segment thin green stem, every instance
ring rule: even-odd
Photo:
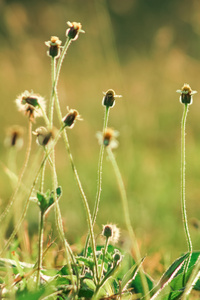
[[[123,180],[117,163],[114,155],[111,148],[109,147],[110,146],[106,147],[108,155],[113,167],[117,181],[119,188],[119,189],[121,196],[122,204],[124,215],[126,225],[129,235],[131,239],[133,248],[135,252],[136,258],[136,262],[139,264],[141,261],[141,256],[138,245],[136,237],[131,224],[129,212],[128,203],[126,192]],[[148,296],[149,290],[146,278],[141,266],[139,270],[140,275],[142,283],[145,299],[150,299],[150,298],[149,294]]]
[[[96,281],[98,276],[98,271],[96,253],[95,239],[94,236],[92,221],[91,215],[87,199],[82,186],[78,173],[76,169],[70,149],[69,145],[68,138],[66,131],[64,129],[63,133],[62,133],[66,149],[68,153],[70,160],[73,172],[74,172],[75,178],[79,188],[82,197],[86,212],[87,216],[88,225],[91,236],[91,242],[94,259],[95,266],[95,270],[96,274],[95,273]],[[55,80],[52,88],[52,92],[55,98],[55,104],[58,117],[61,127],[63,126],[62,117],[62,115],[58,98],[57,91],[57,86],[60,73],[62,64],[67,51],[72,41],[68,36],[60,56],[58,60],[56,71]]]
[[[29,118],[28,140],[28,144],[27,148],[24,162],[22,168],[18,177],[18,180],[17,185],[14,192],[13,193],[10,199],[8,204],[3,212],[0,216],[0,223],[3,221],[9,212],[14,202],[19,189],[20,188],[23,176],[27,167],[30,156],[32,141],[32,123]]]
[[[192,251],[192,243],[189,230],[187,216],[186,206],[185,187],[185,167],[186,163],[185,152],[185,134],[186,122],[188,110],[188,104],[184,104],[184,108],[183,113],[181,125],[181,198],[182,216],[183,224],[187,242],[188,248],[188,250],[190,254],[186,262],[184,267],[183,284],[184,286],[186,283],[186,275],[189,265],[191,259]]]
[[[62,221],[62,218],[58,201],[57,196],[56,189],[58,185],[57,181],[57,177],[55,163],[55,153],[53,149],[52,161],[53,163],[52,169],[53,189],[55,197],[55,208],[56,222],[60,238],[65,248],[67,263],[70,275],[73,288],[73,293],[76,293],[75,283],[71,264],[71,260],[72,259],[72,262],[75,267],[76,265],[76,261],[72,251],[65,237]],[[70,260],[70,255],[71,257],[72,258]],[[79,273],[77,272],[76,272],[77,274]],[[78,282],[78,277],[77,280]]]
[[[42,106],[40,104],[39,108],[41,109],[44,120],[47,127],[49,127],[50,123],[46,113]]]
[[[46,162],[47,162],[46,160],[43,166],[41,174],[42,172],[41,176],[40,185],[40,190],[43,194],[44,188],[44,180],[45,176]]]
[[[70,45],[72,40],[67,36],[66,42],[65,43],[63,47],[63,49],[57,63],[57,65],[55,79],[53,89],[57,87],[58,82],[61,69],[62,65],[64,59],[68,49]]]
[[[185,104],[182,118],[181,127],[181,200],[182,212],[183,224],[187,242],[188,246],[188,251],[191,252],[192,252],[192,243],[189,231],[187,216],[186,208],[185,189],[185,166],[186,162],[185,155],[185,135],[186,121],[188,110],[188,106],[189,105]]]
[[[68,49],[70,45],[72,40],[71,40],[68,36],[64,45],[60,56],[57,62],[56,72],[54,68],[54,77],[53,76],[52,74],[52,78],[54,78],[54,80],[53,81],[52,88],[51,99],[54,99],[57,88],[59,77],[62,65],[64,59]]]
[[[97,189],[96,198],[93,212],[92,221],[93,226],[94,226],[96,219],[98,211],[100,200],[102,188],[102,168],[104,153],[104,147],[103,143],[100,147],[99,159],[98,166],[98,174]],[[109,112],[109,108],[110,107],[106,106],[105,111],[103,129],[103,133],[107,127]],[[90,238],[90,232],[88,232],[88,233],[85,244],[84,253],[83,255],[86,256],[87,252],[87,250]]]
[[[109,242],[109,238],[107,236],[106,238],[105,245],[103,249],[103,255],[101,265],[99,279],[99,281],[100,283],[103,273],[104,264],[105,256],[107,252]]]
[[[38,289],[40,286],[40,272],[42,268],[42,264],[43,250],[43,240],[44,224],[44,214],[41,210],[40,212],[40,216],[39,233],[39,237],[38,254],[38,259],[37,274],[36,285]]]
[[[52,89],[50,100],[49,109],[49,118],[50,128],[52,128],[53,124],[53,120],[54,104],[54,89]],[[52,87],[54,86],[55,82],[55,78],[56,72],[55,74],[56,66],[56,60],[53,56],[51,59],[51,73]]]
[[[74,173],[75,178],[78,185],[79,190],[81,194],[86,213],[88,225],[91,237],[91,242],[92,250],[94,258],[95,268],[95,277],[98,277],[98,271],[96,254],[96,250],[94,234],[93,228],[92,219],[88,202],[81,183],[77,170],[75,166],[72,154],[70,150],[70,148],[67,134],[65,130],[63,130],[62,134],[64,141],[65,147],[67,151],[70,161],[72,169]],[[60,108],[59,101],[57,96],[57,92],[56,90],[55,97],[55,104],[59,121],[61,126],[63,125],[62,118],[61,110]]]

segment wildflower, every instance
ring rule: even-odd
[[[46,146],[49,143],[50,139],[54,138],[55,134],[55,129],[49,130],[44,127],[40,127],[36,129],[33,133],[33,134],[37,136],[37,143],[42,146]]]
[[[113,149],[118,147],[118,141],[116,140],[116,136],[117,138],[119,134],[118,131],[116,131],[110,128],[106,128],[104,132],[99,132],[98,131],[96,135],[100,145],[102,145],[102,144],[107,147],[108,146],[109,146]]]
[[[62,41],[60,41],[58,37],[54,36],[52,36],[50,41],[45,42],[45,45],[49,47],[48,52],[47,50],[47,55],[52,57],[55,58],[56,58],[60,56],[60,50]]]
[[[177,90],[176,92],[180,94],[180,101],[181,103],[191,105],[193,102],[193,95],[197,93],[197,91],[192,91],[191,86],[190,88],[189,84],[184,84],[181,90]]]
[[[116,225],[112,224],[106,224],[108,225],[104,225],[103,228],[102,235],[106,237],[108,239],[114,243],[117,243],[119,239],[120,234],[120,230],[119,229]]]
[[[86,31],[82,30],[82,26],[81,23],[73,22],[72,23],[68,21],[67,24],[70,28],[69,27],[66,31],[66,36],[68,36],[70,40],[74,41],[78,38],[79,32],[86,33],[84,32]]]
[[[64,126],[66,126],[70,128],[73,128],[74,125],[76,120],[82,120],[82,119],[77,110],[73,109],[69,109],[69,107],[67,107],[68,113],[63,119]]]
[[[43,115],[43,111],[45,111],[46,107],[45,101],[44,98],[39,95],[32,92],[26,91],[25,91],[20,95],[18,96],[16,100],[16,104],[18,108],[18,110],[22,112],[29,117],[31,121],[34,121],[36,117],[40,117]]]
[[[123,97],[120,95],[116,95],[114,90],[110,89],[106,92],[104,92],[102,93],[106,96],[103,97],[102,105],[108,107],[113,107],[115,104],[115,98],[119,98]]]
[[[9,127],[6,131],[6,137],[4,143],[6,147],[14,147],[18,150],[20,150],[23,146],[23,140],[22,135],[23,137],[24,130],[21,126],[15,125],[11,127]]]

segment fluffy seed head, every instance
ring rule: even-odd
[[[42,110],[44,110],[45,112],[46,106],[44,98],[39,95],[32,92],[26,91],[25,91],[17,97],[16,102],[16,103],[18,110],[29,117],[31,121],[34,121],[36,117],[40,117],[43,116]]]
[[[112,148],[113,149],[118,147],[118,141],[116,140],[116,136],[117,138],[119,134],[118,131],[116,131],[110,128],[106,128],[104,132],[99,132],[98,131],[96,135],[100,145],[102,145],[102,144],[106,147],[108,146]]]
[[[120,234],[119,228],[116,225],[112,224],[106,224],[108,225],[104,225],[103,228],[102,235],[109,239],[111,242],[116,243],[118,242]]]

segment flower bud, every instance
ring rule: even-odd
[[[49,48],[49,50],[47,52],[48,56],[50,56],[56,58],[60,56],[60,52],[61,44],[62,43],[59,39],[58,37],[54,36],[52,36],[50,41],[45,42],[45,43]]]
[[[118,262],[121,260],[121,256],[119,252],[116,252],[113,256],[113,261],[117,263]]]
[[[193,95],[197,93],[197,91],[192,91],[191,86],[190,88],[189,84],[184,84],[181,90],[177,90],[177,91],[180,95],[180,101],[181,103],[191,105],[193,101]]]
[[[72,23],[68,21],[67,24],[67,25],[71,28],[67,29],[66,33],[66,37],[67,35],[71,41],[72,40],[74,41],[78,38],[79,32],[85,33],[84,32],[82,29],[82,27],[81,23],[73,22]]]
[[[70,109],[67,106],[68,114],[63,118],[63,122],[66,127],[73,128],[73,127],[77,118],[77,120],[82,120],[80,115],[79,114],[77,110],[73,109],[68,110]]]
[[[54,133],[53,131],[55,130],[50,130],[50,131],[48,130],[44,127],[40,127],[36,129],[33,133],[33,134],[37,136],[37,143],[42,146],[46,146],[49,143],[50,139],[54,137]]]
[[[115,104],[115,98],[117,97],[119,98],[123,96],[119,95],[116,95],[114,90],[110,89],[105,93],[102,93],[106,96],[103,97],[102,105],[106,106],[107,107],[113,107]]]

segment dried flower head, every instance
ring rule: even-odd
[[[100,145],[102,145],[102,144],[107,147],[108,146],[112,148],[113,149],[118,147],[118,141],[116,139],[119,135],[118,131],[114,130],[110,128],[106,128],[104,132],[99,132],[98,131],[96,135]]]
[[[55,130],[54,128],[50,130],[46,129],[48,128],[42,127],[40,127],[36,129],[33,133],[33,134],[37,136],[37,141],[38,145],[45,146],[49,143],[52,138],[54,138],[55,134]]]
[[[39,95],[32,92],[26,91],[25,90],[22,94],[17,97],[16,102],[17,107],[19,111],[20,111],[29,117],[31,121],[34,121],[36,117],[40,117],[43,116],[43,112],[41,111],[45,111],[46,107],[45,101],[44,98]]]
[[[123,97],[120,95],[116,95],[114,90],[110,89],[106,92],[103,92],[104,96],[102,101],[102,105],[108,107],[113,107],[115,104],[115,98],[119,98]]]
[[[45,45],[49,47],[48,52],[47,50],[47,55],[52,57],[56,58],[60,56],[60,52],[62,41],[61,42],[57,36],[52,36],[50,41],[45,42]]]
[[[86,31],[82,30],[82,26],[81,23],[73,22],[69,22],[68,20],[67,24],[69,27],[66,31],[66,36],[68,36],[70,40],[75,41],[77,39],[80,32],[85,33],[85,32]]]
[[[192,91],[191,86],[190,88],[189,84],[184,84],[181,90],[177,90],[176,92],[180,94],[180,101],[181,103],[191,105],[193,102],[193,95],[197,93],[197,91]]]
[[[103,225],[103,229],[102,234],[104,236],[112,242],[115,243],[117,243],[119,239],[120,233],[120,231],[118,227],[114,224],[106,224],[108,225]]]
[[[69,109],[69,107],[67,107],[68,113],[63,119],[63,121],[64,125],[70,128],[73,128],[74,125],[76,120],[82,120],[82,119],[78,111],[74,109]]]
[[[6,136],[4,141],[4,145],[7,147],[14,147],[18,150],[20,150],[23,146],[23,138],[24,130],[21,126],[15,125],[11,127],[9,127],[6,131]]]

